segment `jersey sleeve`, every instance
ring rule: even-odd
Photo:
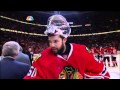
[[[44,68],[43,69],[42,65],[40,61],[43,59],[40,57],[36,59],[33,63],[30,69],[29,70],[29,71],[25,77],[23,78],[26,79],[42,79],[44,76],[43,72]]]
[[[89,50],[85,45],[84,47],[84,51],[83,49],[84,53],[84,56],[86,60],[85,59],[86,67],[86,71],[84,75],[85,78],[98,79],[109,79],[110,77],[109,72],[108,72],[106,67],[103,62],[98,60]]]

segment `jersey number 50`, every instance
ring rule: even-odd
[[[27,75],[28,76],[32,77],[36,76],[37,70],[37,69],[32,66],[31,67]]]

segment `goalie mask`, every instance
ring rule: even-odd
[[[44,32],[46,35],[51,34],[64,36],[62,37],[66,38],[70,35],[71,31],[70,25],[69,24],[65,18],[61,15],[52,15],[52,16],[48,18],[47,27],[46,31]]]

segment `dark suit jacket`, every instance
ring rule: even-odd
[[[12,58],[6,57],[7,58],[2,58],[4,59],[0,61],[0,79],[23,79],[24,77],[28,72],[30,68],[31,67],[27,64],[17,61]]]
[[[32,54],[28,51],[25,53],[28,55],[31,62],[31,66],[32,64],[33,58],[33,54]]]
[[[27,64],[31,66],[31,62],[28,55],[21,52],[19,52],[18,57],[17,56],[16,60]]]

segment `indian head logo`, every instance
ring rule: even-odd
[[[83,76],[77,71],[79,70],[72,68],[74,67],[69,66],[65,66],[61,73],[59,75],[59,79],[83,79]]]

